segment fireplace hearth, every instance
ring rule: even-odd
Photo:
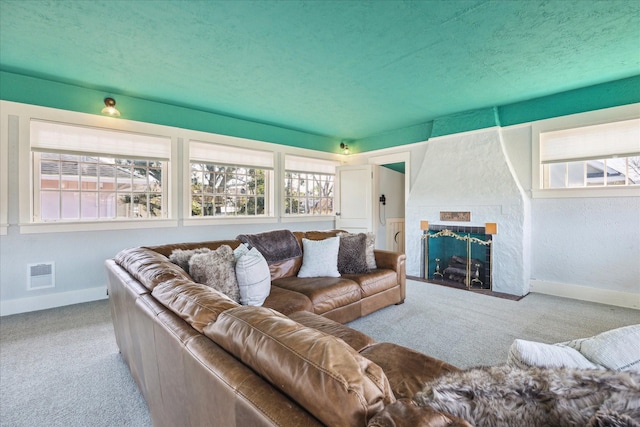
[[[453,225],[429,225],[428,230],[424,230],[423,239],[423,253],[422,278],[430,282],[442,284],[447,284],[472,290],[492,290],[492,283],[491,265],[492,257],[492,234],[488,233],[485,227],[476,227]]]

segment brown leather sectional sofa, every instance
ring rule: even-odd
[[[456,368],[443,362],[394,344],[376,342],[371,338],[342,324],[386,306],[403,302],[405,297],[405,255],[384,251],[374,252],[378,268],[368,273],[332,278],[297,278],[301,260],[291,259],[270,264],[272,282],[271,293],[262,307],[242,306],[212,288],[194,282],[186,272],[167,259],[174,249],[216,248],[225,244],[235,248],[241,241],[229,240],[125,249],[106,262],[110,304],[117,344],[149,408],[154,426],[341,426],[460,425],[454,417],[416,407],[407,401],[427,381]],[[337,231],[294,233],[298,241],[304,237],[317,240],[336,235]]]

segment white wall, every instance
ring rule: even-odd
[[[604,297],[606,302],[640,307],[640,197],[618,197],[613,198],[545,199],[533,199],[533,227],[536,233],[532,248],[534,289],[542,289],[559,294],[581,292],[585,290],[570,288],[579,286],[617,292]],[[604,293],[590,290],[598,294]]]
[[[274,229],[309,230],[334,229],[334,216],[298,219],[280,215],[279,190],[275,191],[276,211],[273,218],[244,221],[224,220],[220,222],[208,219],[201,222],[184,217],[182,192],[171,191],[169,197],[173,206],[173,217],[162,222],[164,226],[149,228],[151,222],[140,223],[140,228],[117,229],[115,224],[106,222],[77,224],[64,227],[74,231],[62,231],[55,225],[46,225],[41,229],[36,225],[28,224],[29,188],[29,161],[24,162],[24,153],[29,151],[28,138],[24,136],[29,114],[53,114],[57,120],[80,123],[88,116],[88,120],[97,121],[96,125],[107,126],[111,123],[123,124],[127,121],[108,122],[116,119],[12,103],[3,102],[2,121],[2,155],[8,154],[8,162],[1,162],[0,184],[8,188],[7,203],[3,208],[8,208],[6,234],[0,234],[0,316],[107,298],[104,262],[124,248],[138,246],[180,242],[231,239],[242,233],[254,233]],[[126,124],[134,130],[142,127],[154,129],[159,134],[171,133],[177,146],[173,151],[179,154],[172,165],[173,190],[179,188],[184,176],[181,145],[187,130],[130,122]],[[27,290],[28,264],[55,263],[55,288]],[[265,150],[273,150],[278,160],[286,153],[323,158],[336,155],[265,143],[259,146]],[[284,175],[276,174],[276,181]],[[253,140],[252,147],[259,143]]]
[[[410,200],[406,214],[407,275],[420,275],[421,238],[420,219],[438,223],[440,210],[472,211],[472,225],[482,225],[486,222],[498,222],[498,233],[495,237],[496,248],[511,240],[505,257],[515,261],[510,265],[498,266],[494,273],[494,280],[503,281],[506,276],[510,282],[493,289],[519,294],[533,291],[622,306],[640,308],[640,197],[637,190],[621,197],[532,198],[532,128],[534,123],[465,133],[363,154],[349,159],[353,163],[365,163],[372,157],[410,151],[411,175]],[[444,182],[454,188],[454,192],[444,192],[441,186]],[[615,117],[616,112],[606,110],[607,118]],[[514,225],[506,225],[505,220],[514,221]]]

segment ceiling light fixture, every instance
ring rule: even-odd
[[[343,154],[347,155],[349,154],[349,150],[348,145],[343,142],[341,142],[340,145],[340,149],[344,150],[343,151]]]
[[[115,99],[110,97],[108,97],[104,99],[104,101],[105,107],[101,110],[102,114],[108,115],[114,117],[118,117],[120,116],[120,112],[115,108],[116,103]]]

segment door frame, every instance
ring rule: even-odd
[[[368,164],[379,166],[386,164],[404,162],[405,166],[404,199],[405,220],[407,205],[409,199],[411,179],[411,154],[409,150],[404,152],[392,153],[383,155],[368,157]],[[375,173],[373,184],[373,196],[375,200],[372,201],[373,211],[372,213],[375,218],[379,218],[380,211],[380,206],[377,202],[377,197],[379,193],[379,175]],[[373,221],[374,232],[377,235],[379,227],[379,221]],[[406,241],[407,226],[405,222],[405,243]]]

